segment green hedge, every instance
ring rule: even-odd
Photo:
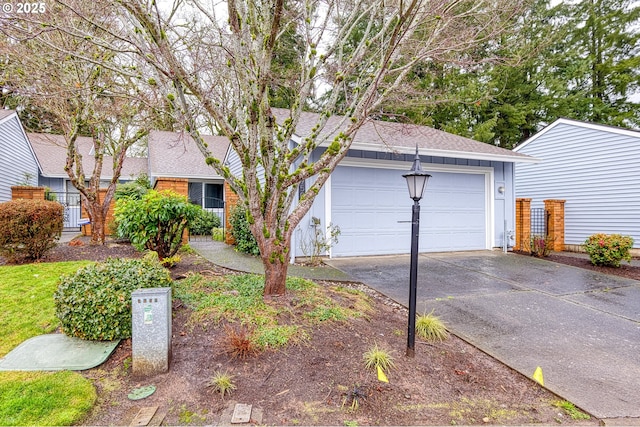
[[[168,271],[159,264],[148,259],[112,259],[103,263],[93,264],[82,268],[72,275],[62,276],[57,290],[54,295],[56,315],[62,324],[62,329],[65,334],[88,340],[108,340],[131,338],[131,293],[139,288],[170,287],[172,282]]]

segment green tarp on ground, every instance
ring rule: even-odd
[[[34,337],[29,339],[18,346],[0,360],[0,371],[46,371],[69,370],[86,370],[102,364],[117,347],[119,340],[113,341],[88,341],[67,336],[63,334],[48,334]]]

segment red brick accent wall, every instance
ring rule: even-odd
[[[239,198],[237,194],[233,190],[225,180],[224,187],[225,213],[225,241],[227,244],[231,244],[235,243],[234,239],[230,232],[231,226],[229,219],[230,219],[230,214],[234,207],[238,204]]]
[[[531,198],[518,198],[516,201],[516,230],[514,250],[530,253],[530,240],[531,236],[530,232],[531,228]]]
[[[181,195],[188,197],[188,180],[180,178],[157,178],[156,183],[155,181],[154,189],[158,191],[167,190],[171,190]]]
[[[45,187],[15,186],[11,186],[12,194],[12,199],[30,199],[45,200]]]
[[[564,251],[564,227],[565,229],[564,220],[564,208],[565,200],[550,200],[544,200],[545,207],[545,211],[549,213],[549,220],[547,234],[553,241],[553,251]]]

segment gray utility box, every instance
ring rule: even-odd
[[[171,355],[172,318],[171,287],[164,288],[149,288],[136,290],[132,294],[132,363],[133,374],[148,376],[168,372]]]

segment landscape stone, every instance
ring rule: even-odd
[[[231,420],[231,424],[237,424],[248,423],[251,418],[252,405],[244,404],[239,403],[235,405],[234,411]]]

